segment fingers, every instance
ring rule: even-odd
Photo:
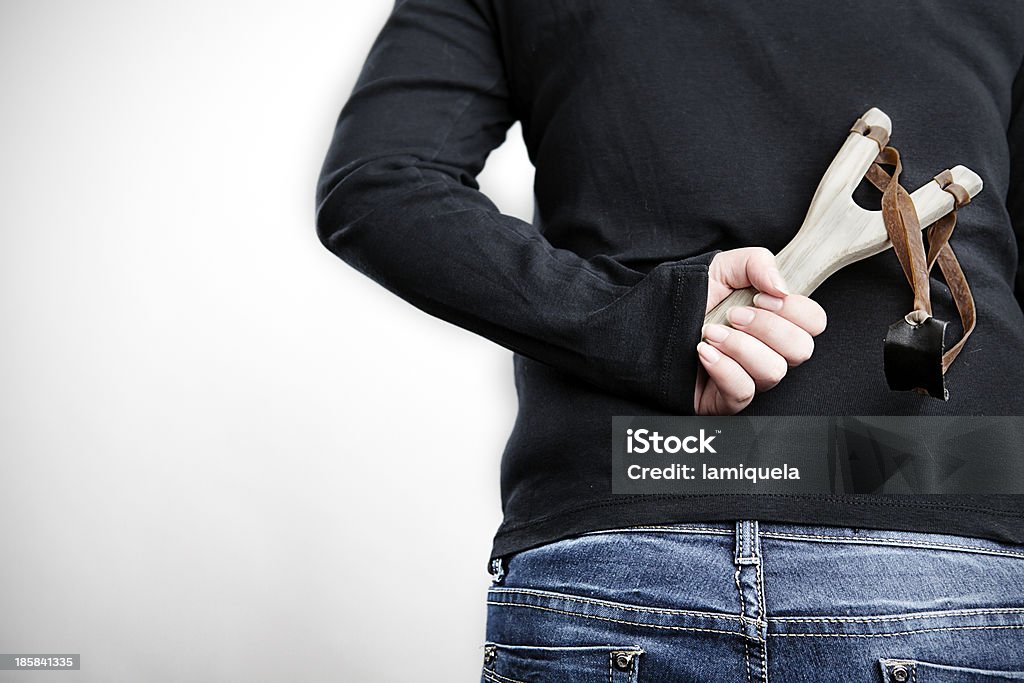
[[[708,312],[734,290],[753,287],[758,290],[752,306],[734,307],[726,313],[732,328],[724,325],[707,325],[703,332],[704,340],[696,347],[705,375],[695,388],[695,406],[699,414],[734,414],[748,405],[756,392],[770,389],[782,380],[790,367],[799,365],[811,357],[814,350],[814,337],[823,332],[827,324],[827,317],[820,305],[805,296],[790,294],[773,254],[765,248],[750,247],[719,252],[709,265]]]
[[[748,405],[754,397],[756,389],[754,381],[737,361],[721,353],[705,341],[697,345],[698,356],[709,377],[708,383],[716,386],[719,396],[712,411],[705,409],[705,413],[732,414],[738,412]]]
[[[772,312],[798,325],[812,336],[816,336],[825,330],[827,323],[827,317],[825,311],[818,303],[807,297],[799,295],[790,295],[780,299],[765,293],[759,293],[754,296],[753,302],[756,307]]]
[[[810,358],[814,348],[814,343],[811,334],[797,324],[770,311],[744,306],[731,308],[727,313],[727,318],[733,327],[759,340],[783,357],[790,366],[796,366]]]
[[[721,325],[712,324],[704,327],[704,340],[717,350],[738,363],[754,382],[757,391],[765,391],[775,386],[785,377],[789,367],[787,359],[758,339],[744,332]]]
[[[783,298],[788,292],[787,285],[778,269],[775,257],[769,250],[759,247],[747,247],[721,252],[716,255],[709,266],[709,274],[712,281],[717,281],[734,290],[752,286],[761,291]]]

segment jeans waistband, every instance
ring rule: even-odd
[[[997,555],[1024,559],[1024,545],[1012,544],[976,537],[885,529],[808,525],[769,522],[754,520],[739,520],[726,522],[682,523],[625,527],[591,532],[583,535],[646,532],[681,533],[736,536],[738,548],[741,538],[767,538],[798,543],[818,543],[872,545],[888,545],[953,552],[965,552]]]

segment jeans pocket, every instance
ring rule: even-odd
[[[989,670],[963,667],[906,659],[880,659],[879,663],[882,669],[883,683],[983,683],[1003,681],[1024,681],[1024,672]]]
[[[636,646],[623,646],[619,647],[607,645],[557,647],[525,645],[509,645],[489,642],[484,645],[484,659],[481,683],[638,683],[643,680],[639,676],[640,659],[644,651]]]

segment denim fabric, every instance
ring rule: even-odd
[[[594,532],[514,554],[494,565],[495,579],[488,593],[487,641],[483,650],[482,680],[490,683],[618,681],[629,683],[716,681],[798,683],[828,681],[911,683],[1024,680],[1024,546],[962,536],[743,521],[685,524]]]

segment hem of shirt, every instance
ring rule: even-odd
[[[629,497],[598,502],[518,526],[500,528],[495,536],[489,561],[552,542],[589,532],[636,526],[695,522],[731,521],[746,519],[771,522],[944,534],[987,539],[1015,545],[1024,544],[1024,495],[1021,512],[980,507],[944,501],[942,496],[936,496],[936,502],[923,502],[920,495],[913,501],[902,501],[896,496],[832,496],[825,494],[774,494],[720,495],[680,495]]]

